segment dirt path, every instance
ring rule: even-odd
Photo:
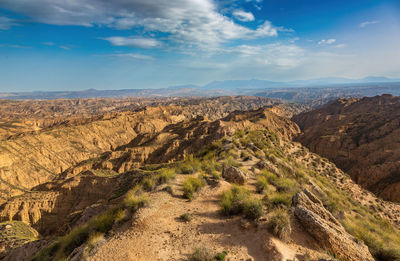
[[[217,187],[208,186],[202,189],[191,203],[179,196],[183,193],[179,190],[185,176],[178,175],[172,186],[176,196],[172,196],[166,192],[160,190],[152,194],[150,207],[142,209],[138,214],[137,218],[130,228],[118,234],[98,248],[97,251],[87,260],[187,260],[195,247],[206,247],[214,253],[221,252],[225,250],[229,251],[229,260],[267,260],[264,245],[269,236],[265,228],[251,226],[245,229],[242,228],[240,218],[226,218],[219,214],[218,200],[222,191],[230,186],[227,182],[221,181]],[[187,223],[181,221],[178,216],[187,212],[192,215],[192,220]]]

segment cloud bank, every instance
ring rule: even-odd
[[[147,32],[153,32],[164,33],[168,35],[168,40],[181,44],[208,47],[214,47],[231,40],[240,39],[255,39],[255,38],[276,36],[278,31],[270,22],[266,21],[254,29],[237,24],[230,18],[220,13],[215,2],[211,0],[129,0],[78,0],[0,0],[1,7],[27,16],[36,22],[57,25],[98,26],[106,26],[121,30],[126,30],[134,28],[139,28]],[[236,11],[234,17],[241,21],[254,21],[254,16],[250,13],[243,11]],[[10,27],[3,24],[4,29]]]

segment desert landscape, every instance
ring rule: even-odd
[[[0,261],[400,261],[400,0],[395,0],[111,0],[0,0]]]
[[[150,99],[101,99],[30,101],[4,101],[1,148],[1,197],[0,206],[1,256],[3,260],[212,260],[375,260],[397,260],[400,249],[400,206],[395,194],[397,183],[388,181],[397,177],[395,172],[387,176],[387,169],[397,163],[394,143],[399,126],[394,112],[400,100],[390,94],[368,98],[339,99],[317,109],[266,98],[244,96],[212,98]],[[365,158],[371,159],[390,150],[392,157],[381,158],[379,165],[356,161],[365,159],[358,150],[371,155]],[[381,120],[375,127],[361,123],[370,121],[368,117]],[[357,144],[334,140],[339,139],[354,141],[354,136],[358,137]],[[378,138],[380,144],[388,139],[387,146],[373,146]],[[349,150],[354,152],[354,156],[340,157]],[[364,180],[380,184],[368,186]],[[370,113],[370,106],[374,106],[376,115]]]

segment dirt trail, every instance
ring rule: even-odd
[[[88,260],[186,260],[196,247],[205,247],[216,253],[228,250],[230,260],[267,260],[264,245],[270,236],[265,227],[255,227],[251,226],[245,229],[240,226],[241,222],[240,217],[230,218],[223,217],[219,213],[218,199],[222,191],[231,185],[223,180],[215,187],[208,186],[202,189],[194,200],[190,202],[182,198],[181,185],[185,176],[178,175],[172,186],[176,196],[172,196],[166,192],[159,190],[151,195],[150,207],[143,209],[138,213],[137,218],[129,229],[119,233],[110,240],[102,245],[98,249]],[[187,212],[192,215],[192,220],[187,223],[181,221],[178,216]]]

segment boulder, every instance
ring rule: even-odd
[[[246,181],[247,179],[246,174],[240,169],[232,166],[230,167],[224,168],[223,173],[222,175],[224,179],[231,183],[235,183],[241,185],[243,185]]]
[[[370,253],[367,246],[345,231],[344,227],[339,222],[329,211],[325,209],[321,201],[309,191],[305,189],[301,192],[297,193],[293,198],[293,204],[295,207],[294,213],[296,217],[300,222],[306,231],[314,237],[319,243],[323,247],[333,252],[340,260],[347,261],[357,261],[361,260],[370,261],[374,261],[374,259]]]

